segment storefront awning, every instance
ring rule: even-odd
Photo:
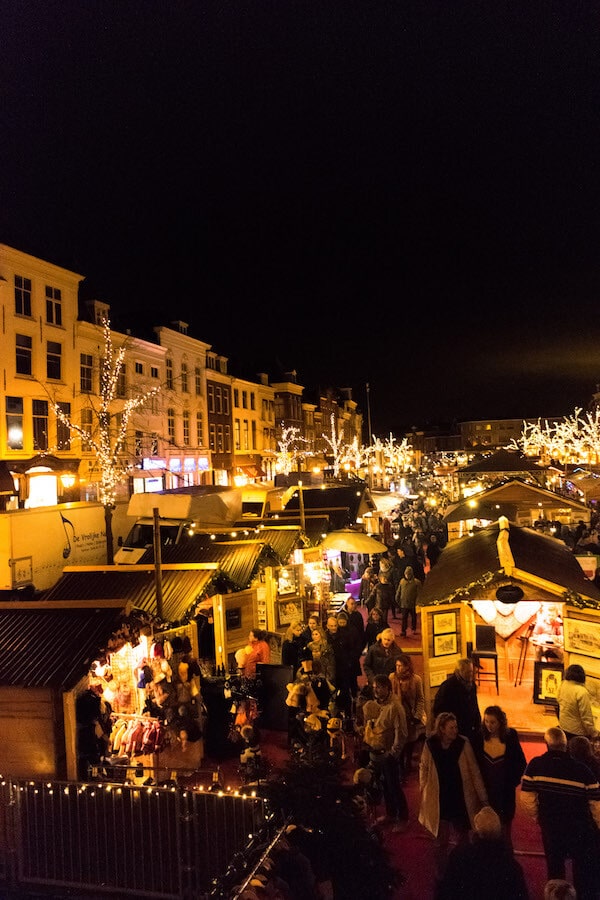
[[[266,473],[258,466],[241,466],[242,471],[249,477],[266,477]]]

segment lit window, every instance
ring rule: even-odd
[[[22,450],[24,445],[23,442],[23,398],[6,396],[6,416],[7,438],[8,448],[15,450]]]
[[[188,410],[184,410],[182,415],[183,433],[183,442],[184,446],[190,446],[190,414]]]
[[[91,437],[93,430],[93,409],[85,408],[81,410],[82,445],[81,446],[82,452],[90,452],[92,449],[92,445],[89,439]]]
[[[175,410],[172,408],[167,408],[167,420],[168,436],[170,443],[175,443]]]
[[[202,412],[197,412],[196,416],[197,438],[197,446],[200,447],[204,445],[204,435],[203,416]]]

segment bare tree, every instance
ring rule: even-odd
[[[123,369],[126,350],[125,344],[115,351],[109,319],[102,320],[104,347],[100,376],[100,392],[98,405],[91,402],[95,420],[91,432],[69,419],[57,402],[51,401],[56,417],[73,432],[77,433],[85,444],[95,453],[100,473],[99,498],[104,507],[107,551],[107,564],[112,565],[114,561],[114,550],[112,530],[112,517],[116,501],[116,488],[127,476],[131,468],[131,457],[127,450],[127,437],[132,415],[147,403],[148,399],[160,392],[160,388],[154,388],[135,397],[125,399],[118,410],[114,407],[118,396],[119,377]]]

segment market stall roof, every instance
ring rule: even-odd
[[[25,604],[9,603],[0,605],[0,686],[49,687],[68,690],[74,687],[87,672],[100,647],[105,646],[112,633],[116,630],[126,607],[125,603],[101,605],[55,604],[44,602],[29,602]]]
[[[371,554],[379,554],[387,552],[387,546],[378,540],[363,532],[350,529],[342,529],[329,532],[322,541],[320,545],[323,549],[335,550],[352,553]]]
[[[321,515],[305,514],[303,533],[299,514],[295,513],[288,514],[286,510],[281,513],[263,520],[265,527],[269,528],[272,523],[277,523],[277,526],[294,526],[298,528],[300,532],[300,536],[304,534],[310,546],[315,546],[320,543],[324,534],[331,530],[330,518],[327,514]]]
[[[484,456],[474,462],[459,468],[458,473],[461,478],[465,474],[488,473],[533,472],[539,475],[543,474],[544,468],[538,461],[526,456],[518,451],[505,449],[501,449]]]
[[[204,527],[232,525],[242,519],[242,493],[240,489],[214,485],[208,486],[196,485],[158,492],[134,493],[129,500],[127,515],[133,517],[152,517],[154,508],[158,508],[160,518],[191,519],[197,520]]]
[[[179,544],[162,549],[162,564],[200,563],[218,563],[220,573],[224,573],[236,590],[243,590],[249,587],[261,566],[281,564],[270,548],[263,542],[253,540],[233,541],[219,543],[212,541],[206,542],[206,535],[195,535]],[[150,564],[153,560],[153,548],[149,548],[140,559],[140,564]]]
[[[448,544],[444,549],[437,564],[427,573],[419,601],[420,605],[430,605],[451,598],[462,589],[478,583],[488,574],[504,573],[504,569],[500,559],[497,545],[500,528],[498,521],[471,536],[467,536]],[[600,590],[585,576],[581,567],[573,554],[562,541],[509,522],[508,543],[517,569],[538,579],[542,579],[567,591],[573,591],[600,605]]]
[[[517,513],[520,509],[529,516],[532,509],[547,510],[561,508],[568,508],[579,517],[589,518],[589,509],[583,503],[517,478],[512,478],[449,506],[444,516],[444,521],[452,522],[475,518],[487,518],[495,520],[504,515],[512,521],[518,521]]]
[[[157,616],[155,572],[154,566],[128,566],[118,565],[99,567],[66,567],[57,584],[45,594],[45,600],[73,600],[94,602],[100,599],[122,599],[130,602],[136,608]],[[168,622],[178,622],[205,592],[215,577],[218,567],[215,563],[161,566],[162,580],[162,618]]]
[[[347,485],[339,485],[296,488],[284,507],[284,514],[299,511],[300,507],[300,489],[302,493],[304,510],[328,515],[330,523],[328,530],[343,528],[355,524],[357,520],[367,513],[376,511],[376,506],[368,487],[363,482],[355,482]]]

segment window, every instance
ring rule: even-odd
[[[215,409],[215,404],[214,385],[209,384],[207,389],[208,405],[208,409],[209,413],[214,413]]]
[[[209,424],[209,449],[214,452],[216,449],[216,428],[214,424]]]
[[[81,353],[80,356],[80,391],[84,393],[91,393],[93,389],[93,359],[92,355]]]
[[[166,359],[166,388],[172,390],[173,388],[173,363],[171,359]]]
[[[241,451],[241,438],[240,421],[237,417],[234,421],[234,447],[236,451]]]
[[[249,425],[248,420],[243,420],[243,450],[249,450]]]
[[[239,389],[234,387],[233,392],[234,404],[234,408],[239,408]]]
[[[175,443],[175,410],[172,408],[167,408],[167,422],[168,438],[170,443]]]
[[[242,408],[246,409],[247,407],[248,409],[248,393],[246,390],[242,390]]]
[[[158,456],[159,450],[159,438],[157,434],[153,433],[151,437],[150,454],[153,458],[154,457]]]
[[[142,362],[137,362],[136,360],[135,365],[135,373],[139,375],[143,375],[144,373],[144,367]]]
[[[61,380],[61,360],[62,348],[60,343],[49,341],[47,343],[47,379]]]
[[[204,437],[203,416],[203,412],[197,412],[196,417],[197,439],[197,446],[201,448],[204,444]]]
[[[136,430],[134,436],[134,454],[136,458],[141,458],[143,455],[143,435],[142,431]]]
[[[230,453],[231,451],[231,427],[229,424],[225,426],[225,452]]]
[[[222,414],[223,410],[222,403],[222,388],[218,385],[215,390],[216,406],[216,410],[217,414]]]
[[[215,370],[216,366],[215,357],[208,355],[206,361],[206,366],[208,369]]]
[[[256,407],[255,394],[254,392],[250,392],[250,409],[255,411]]]
[[[151,366],[150,370],[151,378],[156,379],[160,378],[159,377],[159,371],[158,367],[155,366]]]
[[[256,438],[256,421],[252,419],[251,424],[251,447],[254,451],[257,447]]]
[[[89,452],[93,449],[90,440],[86,439],[86,436],[91,437],[93,430],[93,409],[85,408],[80,411],[81,413],[82,445],[81,446],[82,452]]]
[[[126,394],[126,364],[122,363],[118,373],[116,391],[116,396],[120,398],[125,398]]]
[[[188,367],[186,362],[182,362],[181,367],[181,391],[187,393],[188,391]]]
[[[56,288],[46,285],[45,289],[46,303],[46,323],[62,326],[62,302],[61,289]]]
[[[57,446],[59,450],[71,450],[71,428],[63,421],[57,417]],[[61,402],[56,404],[57,405],[61,413],[70,420],[71,410],[71,403]]]
[[[188,410],[183,410],[182,418],[183,430],[183,442],[184,446],[190,446],[190,414]]]
[[[229,415],[229,409],[230,393],[228,388],[224,387],[223,390],[223,412],[225,415]]]
[[[32,284],[30,279],[17,275],[14,276],[15,294],[15,310],[16,314],[31,317],[31,298]]]
[[[48,450],[48,401],[33,399],[32,404],[33,432],[33,446],[34,450]]]
[[[24,446],[23,441],[23,398],[6,396],[6,416],[7,438],[8,448],[15,450],[22,450]]]
[[[32,338],[28,336],[16,334],[16,373],[22,375],[32,375]]]
[[[224,452],[224,430],[223,425],[217,425],[217,452],[222,453]]]
[[[194,375],[195,377],[195,392],[197,396],[201,396],[201,371],[200,367],[196,367]]]

